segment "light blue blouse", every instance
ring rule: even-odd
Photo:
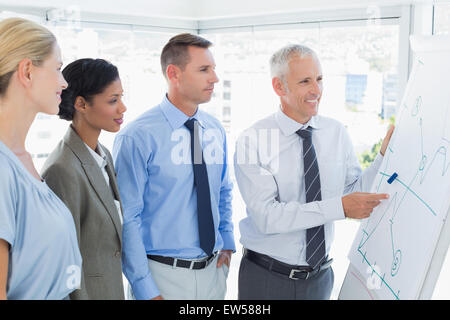
[[[81,257],[78,246],[75,227],[71,213],[63,203],[51,190],[45,182],[40,182],[28,172],[17,157],[0,140],[0,237],[10,244],[7,284],[7,299],[62,299],[79,287],[81,274]]]

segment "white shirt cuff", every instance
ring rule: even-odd
[[[326,221],[330,221],[341,220],[345,219],[345,216],[342,203],[342,198],[340,197],[337,197],[329,199],[320,201],[319,204],[321,213],[323,211]]]

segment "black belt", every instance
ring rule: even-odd
[[[149,259],[165,264],[170,265],[174,267],[179,267],[197,270],[206,268],[216,256],[218,252],[215,252],[205,260],[199,261],[186,260],[175,258],[163,256],[155,255],[147,255],[148,259]]]
[[[310,267],[306,266],[301,266],[291,265],[281,262],[266,255],[255,252],[245,248],[244,257],[246,257],[251,261],[260,266],[268,270],[276,272],[287,276],[293,280],[305,280],[316,275],[321,271],[331,266],[333,259],[325,260],[322,264],[318,266],[314,269]]]

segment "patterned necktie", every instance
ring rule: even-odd
[[[190,119],[185,122],[185,126],[189,129],[191,138],[191,156],[193,165],[194,177],[194,185],[197,191],[198,226],[199,230],[200,248],[209,256],[211,255],[215,244],[215,236],[214,223],[212,214],[209,184],[206,165],[204,161],[201,144],[200,144],[198,123],[196,119]]]
[[[306,196],[306,203],[321,200],[321,191],[319,170],[316,155],[312,141],[312,128],[309,127],[305,130],[298,130],[297,133],[303,140],[303,151],[304,173]],[[316,268],[321,263],[325,257],[326,252],[325,245],[324,225],[319,226],[307,229],[306,234],[306,261],[312,268]]]

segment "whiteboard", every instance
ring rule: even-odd
[[[410,77],[396,117],[396,129],[387,150],[377,176],[370,192],[387,193],[391,196],[375,209],[369,218],[362,221],[349,254],[350,264],[338,299],[429,299],[432,295],[434,287],[447,252],[450,240],[450,226],[446,219],[449,214],[450,198],[450,87],[447,79],[450,72],[450,36],[417,36],[411,38],[411,46],[416,56]],[[389,184],[389,179],[395,172],[399,176]]]

